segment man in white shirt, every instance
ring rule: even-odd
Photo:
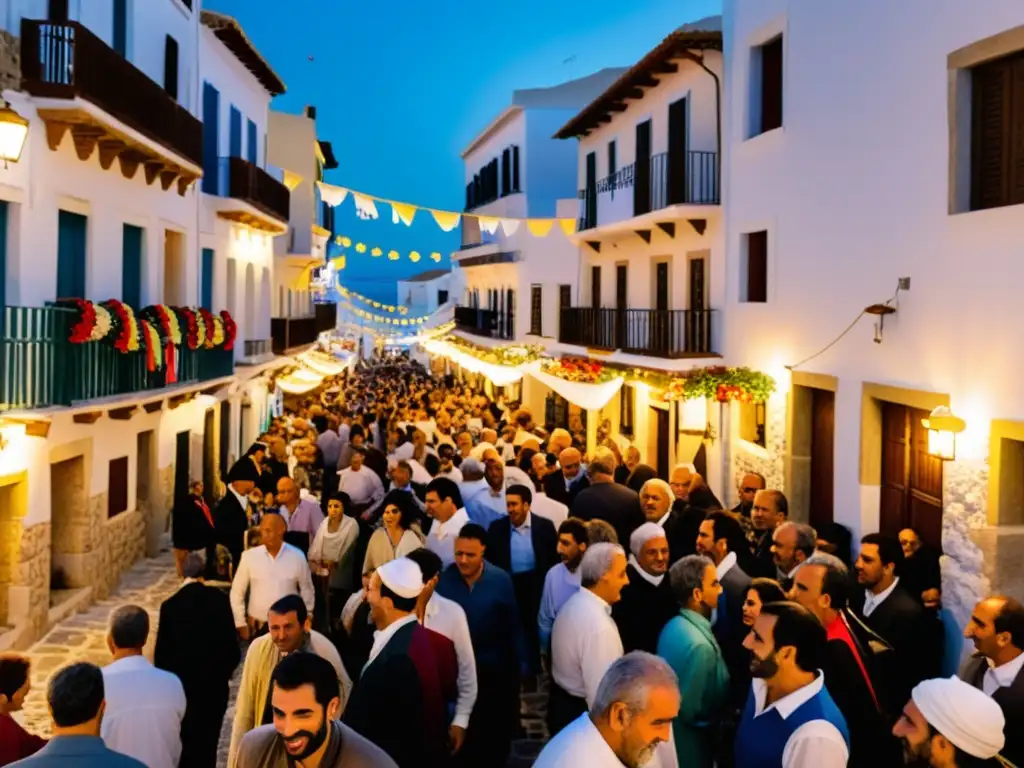
[[[459,468],[463,476],[463,480],[459,485],[460,491],[464,504],[468,503],[475,495],[484,491],[488,488],[487,482],[484,478],[484,467],[477,459],[471,458],[465,458],[462,462]]]
[[[824,628],[815,616],[801,605],[778,602],[764,605],[742,645],[751,653],[752,692],[743,711],[735,741],[736,765],[777,765],[783,768],[846,768],[849,756],[849,738],[846,722],[824,685],[824,675],[820,668],[827,654],[827,636]]]
[[[314,591],[308,562],[300,550],[284,542],[286,528],[283,518],[275,512],[266,512],[260,524],[261,545],[244,551],[233,582],[230,596],[235,623],[242,639],[249,639],[252,633],[262,634],[266,627],[266,617],[271,606],[280,598],[289,594],[300,594],[310,614],[314,607]],[[248,591],[248,608],[245,600]]]
[[[150,629],[149,617],[145,609],[130,604],[114,610],[110,617],[107,643],[114,661],[102,670],[106,704],[100,733],[107,748],[140,760],[149,768],[177,768],[182,750],[180,732],[186,706],[186,699],[182,683],[174,674],[156,668],[142,655]]]
[[[549,732],[553,735],[587,710],[594,700],[598,685],[611,663],[624,654],[617,626],[611,616],[611,606],[620,599],[622,589],[628,583],[626,555],[621,546],[601,542],[588,547],[580,564],[581,589],[565,603],[554,622],[552,633],[551,671],[552,681],[548,715]]]
[[[561,562],[549,569],[545,577],[538,617],[539,640],[542,656],[549,656],[551,634],[554,622],[559,612],[566,602],[580,589],[580,565],[588,544],[588,530],[586,524],[576,518],[568,518],[558,527],[558,538],[557,551]]]
[[[457,603],[440,595],[435,592],[439,574],[442,569],[442,559],[430,550],[421,548],[410,553],[406,556],[418,565],[423,575],[424,588],[417,600],[416,615],[422,625],[450,639],[455,647],[458,670],[457,684],[458,690],[454,716],[449,727],[449,736],[453,753],[457,753],[464,741],[471,714],[478,695],[478,687],[475,658],[467,619],[463,608]]]
[[[449,478],[437,477],[427,487],[425,501],[426,512],[434,521],[426,538],[426,546],[440,557],[445,567],[454,563],[454,542],[461,528],[469,522],[469,516],[462,504],[462,498],[457,485]]]
[[[547,496],[542,490],[538,490],[533,496],[533,501],[531,507],[531,511],[547,519],[552,522],[556,529],[568,518],[568,506]],[[527,483],[528,487],[533,487],[533,483]]]
[[[338,490],[347,493],[355,506],[361,508],[373,508],[383,499],[385,492],[380,478],[377,473],[365,467],[364,463],[367,450],[362,446],[352,446],[349,467],[338,471],[339,479]]]
[[[589,711],[580,716],[548,742],[534,764],[534,768],[563,768],[570,765],[597,768],[608,766],[647,766],[672,764],[673,757],[671,724],[680,710],[681,698],[676,675],[664,661],[653,655],[638,651],[624,656],[613,662],[601,680]]]

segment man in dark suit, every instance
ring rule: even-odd
[[[918,532],[913,528],[906,528],[899,532],[899,541],[904,554],[904,562],[899,575],[904,588],[926,607],[938,608],[941,598],[941,571],[940,562],[941,552],[923,542]]]
[[[959,677],[990,696],[1002,709],[1007,726],[1004,730],[1007,743],[1000,754],[1013,765],[1024,765],[1024,731],[1019,727],[1024,721],[1024,675],[1021,671],[1024,666],[1024,605],[1008,596],[996,595],[983,600],[975,607],[964,634],[974,642],[976,653],[965,662],[959,673]]]
[[[751,568],[750,575],[754,577],[777,578],[777,570],[772,549],[774,530],[788,519],[788,500],[780,490],[762,490],[756,492],[751,512],[751,530],[749,534],[750,549],[755,558],[750,563]]]
[[[539,515],[531,514],[532,492],[527,486],[513,485],[505,490],[507,515],[494,521],[487,531],[486,559],[511,574],[527,647],[528,659],[532,671],[539,672],[539,652],[538,615],[545,576],[548,570],[560,561],[557,551],[558,535],[553,523]]]
[[[883,709],[890,717],[898,714],[909,699],[911,691],[918,682],[940,675],[937,660],[941,658],[941,638],[935,636],[922,606],[900,585],[897,573],[903,559],[903,554],[897,539],[880,534],[868,534],[862,538],[860,553],[855,564],[857,582],[862,589],[855,590],[850,602],[855,616],[893,648],[890,674],[879,675],[877,694]]]
[[[186,695],[187,707],[181,726],[182,751],[179,765],[189,768],[214,768],[217,763],[217,752],[222,723],[229,702],[229,681],[240,660],[240,651],[229,599],[223,591],[206,585],[201,581],[206,566],[201,556],[191,553],[182,565],[186,583],[162,604],[154,655],[154,666],[175,674],[181,681]]]
[[[248,510],[248,497],[260,478],[259,473],[253,460],[246,455],[233,465],[228,474],[227,481],[227,491],[214,508],[213,514],[216,531],[216,543],[225,547],[231,555],[234,569],[238,568],[245,546],[244,542],[245,534],[249,527]],[[215,552],[207,550],[207,564],[209,569],[216,561]]]
[[[852,768],[892,768],[903,764],[900,743],[893,737],[876,695],[876,685],[870,674],[871,654],[851,625],[847,610],[851,587],[848,571],[840,559],[825,553],[814,554],[796,573],[791,597],[818,617],[825,629],[828,640],[823,669],[826,688],[845,719],[849,729],[851,750],[848,765]]]
[[[590,482],[582,468],[582,456],[576,448],[567,448],[559,454],[559,469],[547,475],[544,481],[544,491],[547,496],[571,508],[578,493],[589,486]]]
[[[679,612],[679,606],[666,576],[669,568],[669,544],[665,530],[654,522],[648,522],[635,530],[629,543],[630,555],[627,567],[628,584],[622,589],[620,600],[612,606],[612,617],[618,627],[624,653],[640,650],[650,653],[656,653],[660,634],[667,622]]]
[[[640,504],[639,495],[628,488],[614,483],[614,474],[616,463],[613,455],[609,449],[599,447],[588,467],[590,486],[580,491],[572,505],[572,516],[587,521],[598,519],[606,521],[615,529],[618,540],[623,546],[627,545],[634,530],[647,521]]]
[[[213,515],[204,498],[204,486],[202,480],[195,480],[190,485],[190,494],[176,503],[172,511],[172,544],[179,577],[183,577],[182,566],[189,552],[205,551],[215,543],[215,529]]]

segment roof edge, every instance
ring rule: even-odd
[[[226,48],[243,64],[272,97],[282,95],[287,91],[283,81],[264,58],[255,45],[250,41],[240,23],[234,17],[221,13],[203,9],[200,15],[201,23],[212,31]],[[250,60],[245,60],[247,52]]]

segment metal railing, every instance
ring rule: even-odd
[[[603,208],[611,208],[610,203],[616,202],[615,211],[628,216],[637,216],[678,204],[715,205],[720,203],[720,195],[717,152],[687,151],[680,164],[674,164],[670,153],[661,153],[641,162],[634,162],[601,179],[577,193],[580,201],[579,232],[610,222],[610,216],[604,215]],[[615,200],[618,195],[631,195],[631,201]]]
[[[562,308],[560,314],[559,341],[563,343],[608,350],[618,349],[633,354],[670,358],[701,354],[715,354],[712,338],[712,310],[672,310],[589,308]]]
[[[500,310],[482,309],[470,307],[456,306],[454,312],[454,318],[456,325],[456,329],[476,335],[492,338],[511,340],[515,339],[514,313],[512,309]]]
[[[78,312],[64,307],[25,308],[27,307],[3,307],[3,323],[0,327],[0,410],[27,409],[71,405],[78,402],[169,387],[166,365],[154,371],[147,371],[146,352],[122,353],[102,342],[72,344],[69,340],[71,327],[77,322]],[[175,378],[170,387],[233,375],[233,352],[222,350],[191,350],[183,345],[176,350],[174,362]]]
[[[221,178],[226,179],[226,186],[222,187],[224,195],[247,202],[267,214],[283,222],[288,222],[290,213],[290,193],[286,186],[272,177],[263,169],[242,158],[240,157],[222,158]]]
[[[202,123],[167,93],[164,89],[77,21],[57,23],[24,19],[21,26],[21,72],[23,89],[34,96],[70,100],[78,97],[92,103],[149,138],[199,166],[203,163]]]

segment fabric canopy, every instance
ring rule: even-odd
[[[624,382],[624,377],[618,377],[612,380],[596,384],[569,381],[543,372],[540,360],[536,360],[522,367],[530,375],[563,397],[571,403],[585,410],[600,410],[618,393]]]
[[[523,378],[523,371],[516,367],[493,364],[481,360],[460,350],[454,345],[441,341],[425,341],[422,346],[431,354],[446,357],[470,372],[480,374],[489,379],[493,385],[501,387],[508,386],[517,382]]]

